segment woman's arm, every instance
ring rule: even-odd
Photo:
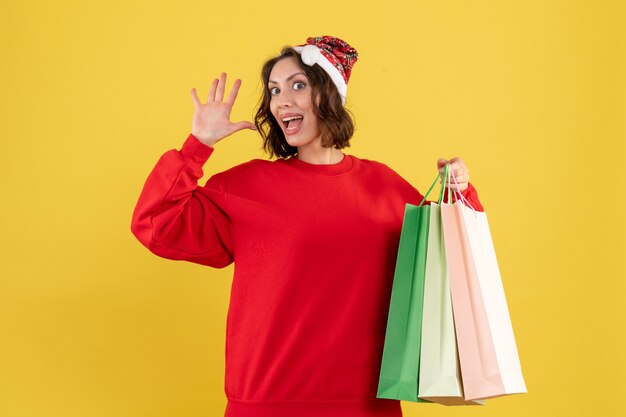
[[[203,187],[198,186],[198,180],[203,174],[202,167],[213,152],[216,143],[242,129],[257,130],[253,123],[246,121],[234,123],[230,122],[230,115],[242,80],[236,79],[225,101],[226,73],[221,73],[219,78],[212,81],[206,103],[200,102],[195,89],[190,90],[195,109],[192,121],[192,131],[180,150],[172,149],[162,155],[146,181],[132,216],[131,230],[138,240],[154,253],[162,257],[178,260],[185,260],[218,268],[222,268],[233,262],[232,224],[227,212],[227,195],[220,184],[218,173],[212,176]]]
[[[233,262],[232,224],[226,209],[226,196],[219,183],[219,176],[213,175],[203,187],[198,186],[198,179],[203,176],[202,166],[213,152],[215,148],[205,145],[191,133],[180,150],[172,149],[163,154],[147,178],[133,213],[131,225],[131,231],[141,243],[156,255],[169,259],[184,260],[218,268],[223,268]]]

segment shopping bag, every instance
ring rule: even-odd
[[[443,234],[440,205],[442,204],[444,187],[448,173],[448,166],[445,166],[438,204],[431,204],[428,242],[425,271],[421,353],[420,357],[419,398],[445,405],[464,405],[485,404],[484,400],[464,400],[453,316]]]
[[[442,199],[440,193],[439,204],[431,204],[429,230],[425,270],[421,352],[420,357],[419,398],[445,405],[485,405],[485,400],[465,400],[463,391],[454,324],[449,280],[447,268],[440,207]]]
[[[522,374],[511,322],[486,215],[484,212],[478,212],[462,203],[464,198],[459,192],[457,202],[441,204],[442,220],[452,303],[464,395],[466,400],[481,399],[527,392]],[[452,172],[451,177],[455,180]]]
[[[424,204],[429,194],[439,179],[439,175],[433,183],[418,206],[406,203],[393,281],[378,388],[376,397],[421,402],[429,401],[418,398],[420,365],[422,313],[424,297],[424,277],[430,218],[430,206]]]
[[[428,233],[430,207],[406,203],[393,281],[378,388],[376,397],[417,402],[426,402],[418,398],[418,384],[420,360],[421,328],[425,262]]]

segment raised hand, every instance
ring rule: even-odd
[[[198,98],[195,87],[191,89],[192,98],[194,103],[195,110],[192,122],[192,129],[191,133],[200,141],[209,146],[213,146],[222,139],[240,130],[245,129],[256,130],[256,126],[252,123],[248,121],[242,121],[235,123],[230,122],[230,114],[241,84],[241,79],[236,79],[228,96],[225,102],[223,101],[226,82],[226,73],[222,72],[219,79],[214,79],[211,85],[206,104],[202,104]]]
[[[458,187],[452,179],[450,182],[450,188],[461,192],[465,190],[468,186],[469,180],[469,171],[462,159],[457,157],[455,157],[450,160],[448,160],[441,158],[437,161],[437,165],[439,173],[443,174],[445,165],[449,163],[449,169],[451,169],[455,176]]]

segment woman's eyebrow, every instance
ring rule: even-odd
[[[286,80],[287,81],[291,80],[294,77],[299,74],[305,75],[305,74],[301,72],[297,72],[289,76]],[[271,83],[277,84],[277,82],[272,80],[269,80],[268,84]]]

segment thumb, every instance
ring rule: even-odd
[[[256,130],[256,126],[252,123],[247,121],[239,121],[241,122],[234,123],[235,127],[237,130],[246,129]]]
[[[437,162],[437,165],[440,172],[443,172],[443,168],[446,164],[448,162],[447,160],[443,158],[439,158]]]

